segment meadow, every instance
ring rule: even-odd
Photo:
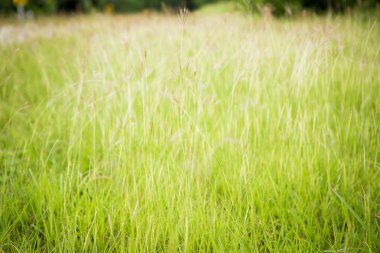
[[[181,13],[177,15],[148,13],[127,15],[93,15],[46,17],[28,21],[19,21],[8,18],[0,20],[0,251],[5,252],[380,252],[380,26],[378,17],[353,12],[345,15],[309,15],[290,18],[257,17],[238,13]]]

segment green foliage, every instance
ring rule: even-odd
[[[57,11],[61,12],[66,11],[70,12],[77,11],[87,12],[94,9],[102,10],[104,6],[108,3],[114,4],[116,11],[137,11],[145,9],[160,9],[163,4],[169,7],[177,8],[181,6],[187,6],[187,8],[192,9],[198,8],[206,4],[217,2],[222,2],[223,0],[30,0],[27,6],[27,8],[35,11],[52,13]],[[283,14],[290,11],[297,10],[301,8],[308,8],[317,11],[325,11],[327,10],[340,11],[357,6],[369,7],[373,7],[380,3],[380,0],[224,0],[227,1],[237,2],[242,5],[247,9],[253,11],[260,11],[260,8],[265,5],[269,5],[272,7],[275,14]],[[11,1],[0,1],[0,8],[3,13],[14,11]]]
[[[9,13],[15,11],[14,7],[12,3],[12,1],[0,1],[0,14],[4,14]]]
[[[319,11],[328,10],[340,12],[343,11],[348,8],[357,7],[355,6],[362,7],[374,7],[378,4],[380,3],[380,0],[322,0],[318,1],[312,0],[302,0],[301,2],[304,8],[311,8],[316,10]]]
[[[254,252],[380,252],[380,221],[379,217],[380,189],[380,77],[379,73],[380,31],[379,18],[363,19],[359,14],[333,17],[328,16],[286,20],[251,19],[237,15],[206,16],[189,14],[185,23],[170,16],[114,16],[99,15],[74,18],[51,17],[34,21],[30,26],[8,24],[12,28],[1,30],[0,49],[0,252]]]
[[[58,8],[57,1],[58,0],[30,0],[27,5],[28,9],[30,9],[34,11],[39,12],[53,13],[57,11],[57,6]]]
[[[283,14],[291,10],[297,10],[302,8],[307,9],[311,9],[318,12],[330,10],[336,12],[341,12],[349,8],[358,7],[362,7],[369,8],[374,7],[380,3],[380,0],[323,0],[234,0],[244,6],[247,9],[251,11],[260,11],[263,5],[271,6],[274,14]]]

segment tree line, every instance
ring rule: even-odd
[[[159,10],[166,7],[175,9],[184,5],[189,9],[195,9],[201,7],[202,5],[219,1],[229,1],[227,0],[0,0],[0,13],[5,14],[15,12],[20,3],[28,10],[38,13],[82,12],[88,12],[94,10],[102,11],[108,8],[112,7],[112,11],[121,12],[132,12],[147,9],[155,9]],[[343,11],[348,8],[360,7],[367,8],[377,8],[380,4],[380,0],[228,0],[236,2],[242,6],[252,11],[258,11],[261,6],[271,6],[275,14],[282,14],[290,10],[310,9],[317,12],[321,12],[329,10],[337,12]]]

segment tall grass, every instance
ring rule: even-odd
[[[322,252],[380,252],[380,98],[380,43],[379,19],[358,16],[310,17],[293,20],[254,20],[235,15],[163,17],[153,16],[49,18],[23,24],[3,24],[0,51],[0,247],[3,252],[156,252]]]

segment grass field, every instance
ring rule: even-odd
[[[245,16],[241,14],[188,14],[176,17],[148,13],[144,15],[54,17],[22,22],[6,19],[0,22],[0,251],[7,252],[305,252],[380,252],[380,26],[378,18],[353,13],[349,16],[300,17],[292,19],[269,19]]]

